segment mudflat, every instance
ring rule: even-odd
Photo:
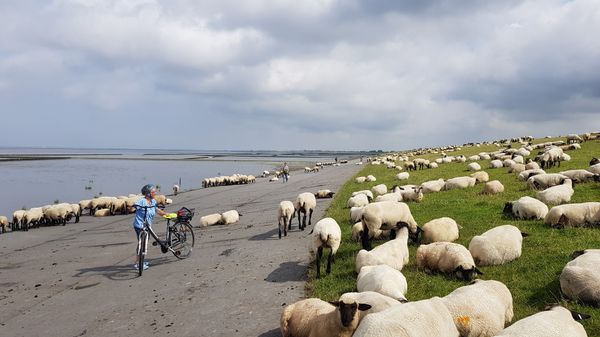
[[[310,229],[299,231],[296,217],[287,238],[278,239],[277,210],[280,200],[293,201],[299,193],[328,189],[335,191],[363,167],[351,162],[337,167],[326,167],[318,173],[293,172],[288,183],[272,182],[260,177],[255,184],[217,187],[186,192],[172,197],[174,203],[167,207],[167,211],[175,211],[182,206],[196,209],[192,224],[197,226],[202,215],[236,209],[242,216],[237,224],[195,229],[196,241],[192,257],[180,261],[171,254],[161,254],[159,247],[149,247],[148,260],[151,266],[140,278],[134,268],[136,239],[132,226],[133,215],[119,215],[101,218],[82,216],[80,222],[0,235],[0,330],[4,336],[139,336],[158,335],[189,336],[279,336],[279,318],[283,307],[304,297],[309,259]],[[332,199],[317,199],[317,207],[312,219],[313,225],[322,218]],[[165,220],[155,220],[153,227],[158,234],[165,230]]]

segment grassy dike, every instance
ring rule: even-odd
[[[422,202],[408,204],[415,219],[420,226],[433,219],[445,216],[455,219],[462,227],[459,238],[456,242],[467,247],[472,237],[498,225],[512,224],[531,235],[524,239],[522,256],[515,261],[501,266],[480,267],[484,274],[478,278],[500,281],[507,285],[513,296],[515,321],[542,310],[545,304],[559,302],[571,309],[590,314],[591,318],[583,322],[589,336],[600,336],[600,309],[572,302],[563,298],[560,291],[559,276],[573,251],[600,247],[600,229],[572,228],[561,230],[552,229],[539,220],[525,221],[505,217],[502,212],[505,202],[528,195],[534,197],[536,193],[506,168],[489,169],[489,161],[478,162],[489,175],[491,180],[499,180],[505,187],[505,192],[494,196],[480,195],[484,184],[478,184],[472,188],[426,194]],[[447,179],[472,174],[467,169],[468,162],[461,163],[440,164],[439,168],[411,171],[409,180],[399,181],[395,177],[399,170],[387,169],[385,165],[367,165],[357,176],[375,175],[377,182],[356,183],[354,177],[340,189],[326,214],[339,222],[343,235],[342,242],[330,275],[316,280],[314,270],[309,271],[310,280],[307,286],[309,295],[327,300],[336,300],[343,292],[356,291],[355,257],[361,244],[351,241],[351,228],[350,213],[346,203],[352,192],[370,188],[383,182],[390,190],[394,185],[415,184],[441,178]],[[441,275],[430,275],[417,269],[415,260],[416,246],[409,244],[410,262],[402,270],[408,282],[407,298],[412,301],[425,299],[435,296],[443,296],[466,283]],[[567,152],[572,157],[571,161],[562,163],[560,168],[548,169],[548,173],[571,169],[588,168],[591,158],[600,156],[600,140],[583,143],[581,149]],[[576,184],[572,203],[600,201],[600,183]],[[463,153],[466,157],[483,152],[492,152],[499,149],[495,145],[477,147],[466,147],[459,151],[448,154],[455,156]],[[418,157],[433,160],[440,154],[430,154]],[[537,139],[534,143],[545,142],[549,139]],[[530,158],[534,157],[538,150],[533,150]],[[516,149],[520,144],[513,144]]]

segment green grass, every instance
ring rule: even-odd
[[[499,280],[508,286],[513,296],[515,318],[513,322],[540,311],[546,304],[559,302],[568,308],[592,315],[590,319],[583,322],[589,336],[600,336],[600,309],[573,302],[562,297],[558,278],[573,251],[591,248],[600,248],[600,229],[572,228],[561,230],[552,229],[540,220],[525,221],[505,217],[502,212],[505,202],[527,195],[535,197],[535,191],[529,189],[524,182],[518,180],[516,174],[507,173],[507,168],[489,169],[489,161],[478,161],[492,180],[499,180],[505,187],[505,192],[494,196],[479,195],[484,186],[480,183],[473,188],[426,194],[421,203],[408,203],[414,217],[421,226],[431,219],[447,216],[453,218],[463,227],[457,242],[467,247],[472,237],[498,225],[512,224],[531,235],[524,239],[522,257],[505,265],[478,268],[485,273],[479,278]],[[351,222],[346,203],[352,192],[384,183],[390,188],[395,185],[416,184],[440,178],[445,179],[472,174],[467,169],[468,162],[462,163],[441,164],[438,168],[419,171],[410,171],[410,180],[398,181],[394,176],[399,172],[394,169],[388,169],[383,165],[367,165],[357,176],[375,175],[377,182],[356,183],[354,177],[339,190],[326,215],[337,220],[343,232],[342,244],[338,252],[330,275],[315,280],[314,269],[309,271],[310,280],[307,286],[309,295],[327,300],[336,300],[343,292],[356,291],[355,257],[361,245],[351,241]],[[431,275],[417,269],[415,261],[416,246],[410,245],[410,262],[402,270],[408,281],[407,299],[413,301],[444,295],[467,283],[442,275]],[[560,168],[553,168],[545,171],[556,172],[569,169],[588,168],[590,159],[600,154],[600,141],[583,142],[581,150],[568,151],[572,158],[571,162],[563,162]],[[577,184],[571,203],[600,201],[600,183],[595,183]],[[463,154],[467,157],[474,154],[496,151],[498,147],[491,145],[479,147],[467,147],[447,155]],[[428,154],[418,157],[433,160],[441,154]],[[545,142],[549,139],[538,139],[534,143]],[[530,158],[534,157],[539,150],[533,150]],[[516,149],[520,144],[513,144]]]

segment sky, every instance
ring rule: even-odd
[[[203,1],[181,0],[90,0],[20,1],[0,0],[0,111],[2,128],[0,146],[21,146],[235,150],[401,150],[530,135],[538,137],[600,130],[600,2],[596,0],[557,1],[415,0],[302,0]]]

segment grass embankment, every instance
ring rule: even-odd
[[[456,242],[467,247],[472,237],[498,225],[512,224],[531,235],[524,239],[522,257],[505,265],[478,268],[486,274],[478,278],[500,281],[507,285],[513,296],[515,316],[513,322],[542,310],[545,304],[560,302],[568,308],[593,315],[583,323],[589,336],[600,336],[600,309],[568,301],[561,296],[559,276],[573,251],[600,247],[600,228],[570,228],[560,230],[552,229],[540,220],[516,220],[502,215],[504,203],[526,195],[534,197],[536,192],[528,188],[525,182],[519,181],[516,174],[509,173],[507,168],[489,169],[489,161],[479,161],[480,166],[489,174],[490,180],[499,180],[505,187],[505,192],[494,196],[480,195],[484,184],[479,184],[472,188],[427,194],[421,203],[408,203],[413,215],[420,226],[433,219],[445,216],[455,219],[462,227],[459,238]],[[377,182],[356,183],[353,177],[338,192],[326,215],[337,220],[343,232],[343,239],[330,275],[317,280],[312,269],[308,288],[311,296],[333,301],[343,293],[356,290],[355,256],[360,249],[360,244],[351,241],[351,225],[349,212],[346,203],[352,192],[365,189],[383,183],[390,189],[395,185],[418,184],[430,180],[468,175],[472,173],[467,170],[468,161],[464,163],[441,164],[439,168],[411,171],[409,180],[400,181],[396,179],[397,169],[387,169],[385,165],[367,165],[357,176],[375,175]],[[466,283],[441,275],[431,275],[417,269],[415,258],[416,246],[409,244],[410,262],[402,270],[408,281],[407,298],[412,301],[425,299],[435,296],[443,296]],[[573,157],[570,162],[563,162],[559,168],[548,169],[548,173],[571,169],[588,168],[590,159],[600,154],[600,141],[582,143],[582,149],[566,152]],[[571,203],[600,201],[600,183],[577,184]],[[468,156],[482,152],[492,152],[498,150],[495,145],[477,147],[466,147],[459,151],[448,154],[455,156],[461,154]],[[433,160],[440,154],[430,154],[418,157]],[[549,139],[538,139],[535,143],[545,142]],[[530,158],[534,157],[538,150],[533,150]],[[520,144],[513,144],[516,149]]]

